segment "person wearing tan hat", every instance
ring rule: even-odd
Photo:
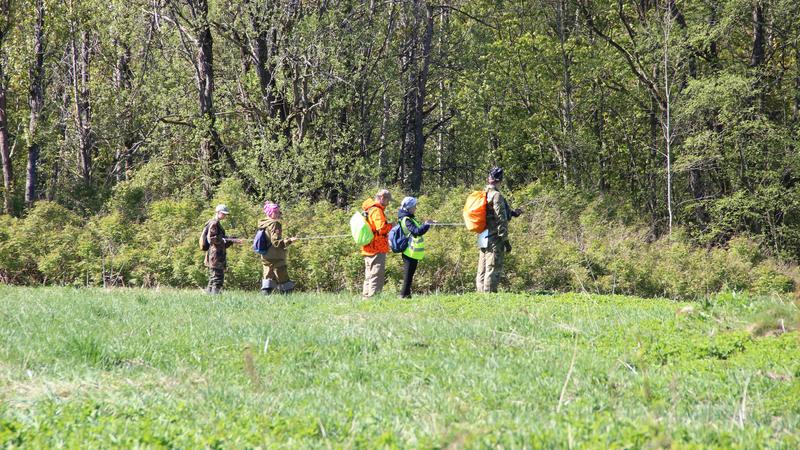
[[[206,292],[209,294],[220,294],[224,283],[224,273],[227,267],[227,257],[226,253],[229,246],[243,242],[243,239],[228,238],[221,224],[222,220],[229,216],[230,212],[227,206],[223,204],[218,204],[215,209],[215,215],[206,225],[208,230],[205,237],[208,243],[208,249],[205,256],[204,264],[209,270],[209,280]]]
[[[362,296],[368,298],[381,292],[385,283],[386,256],[389,251],[388,234],[392,227],[385,214],[385,209],[393,199],[388,189],[379,190],[374,198],[367,200],[362,204],[362,208],[367,214],[366,220],[373,232],[374,238],[370,243],[362,247],[361,253],[365,261],[365,277]]]

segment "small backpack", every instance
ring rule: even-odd
[[[388,235],[388,239],[390,248],[393,253],[402,253],[407,249],[410,241],[410,236],[407,235],[401,224],[402,219],[392,227]]]
[[[266,255],[268,251],[271,246],[271,242],[265,229],[258,229],[256,233],[255,237],[253,241],[252,248],[254,252],[260,255]]]
[[[350,223],[351,234],[355,243],[361,246],[367,245],[372,242],[374,235],[372,230],[366,219],[367,211],[357,211],[351,216]]]
[[[202,251],[206,251],[210,248],[210,244],[207,237],[208,236],[210,221],[205,223],[205,225],[200,235],[198,240],[199,246]]]
[[[487,193],[483,191],[474,191],[468,196],[463,209],[463,216],[466,227],[469,231],[480,233],[486,229],[487,225],[486,215],[487,213]]]

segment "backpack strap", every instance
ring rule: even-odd
[[[494,216],[494,210],[491,202],[492,202],[494,195],[498,192],[496,191],[490,195],[490,190],[488,187],[485,192],[486,192],[486,215],[488,219],[490,216]]]
[[[209,233],[210,233],[211,223],[214,219],[209,219],[204,226],[204,234],[203,232],[205,242],[210,246]]]

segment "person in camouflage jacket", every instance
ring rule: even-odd
[[[488,234],[485,244],[480,250],[476,279],[476,289],[478,293],[497,292],[504,265],[505,254],[512,251],[509,240],[508,223],[512,216],[520,215],[521,210],[511,211],[505,199],[497,187],[503,179],[503,168],[495,167],[490,170],[485,190],[487,202],[486,219]]]
[[[234,244],[241,243],[241,239],[228,238],[221,223],[230,213],[229,209],[225,205],[219,204],[215,209],[215,216],[207,222],[207,231],[205,238],[209,245],[204,261],[204,265],[209,269],[209,281],[207,287],[206,292],[210,294],[220,294],[224,283],[224,273],[227,267],[227,248]]]

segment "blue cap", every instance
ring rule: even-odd
[[[401,204],[401,208],[408,210],[416,206],[417,204],[417,199],[413,197],[409,196],[407,196],[402,200]]]

